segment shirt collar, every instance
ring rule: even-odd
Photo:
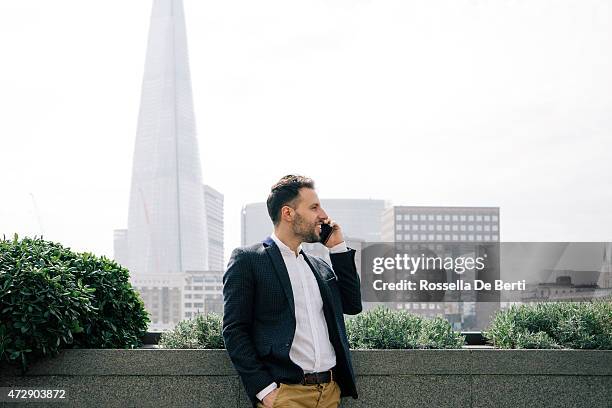
[[[279,248],[282,253],[292,254],[290,255],[296,256],[293,250],[292,250],[280,240],[277,236],[273,230],[271,237],[276,244]],[[297,249],[298,255],[299,255],[302,250],[302,245],[300,244]]]

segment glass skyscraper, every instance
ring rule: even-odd
[[[127,229],[115,230],[114,239],[115,260],[130,269],[130,281],[140,294],[151,317],[150,330],[172,329],[184,316],[185,304],[192,306],[192,298],[201,297],[205,302],[204,289],[194,291],[190,282],[210,270],[211,265],[218,269],[223,257],[223,195],[202,183],[201,165],[196,134],[189,67],[184,14],[181,0],[154,0],[151,18],[134,154]]]
[[[202,177],[192,98],[184,14],[181,0],[154,0],[152,11],[133,163],[127,234],[127,264],[133,276],[182,273],[187,270],[208,270],[208,243],[205,205],[202,195]]]

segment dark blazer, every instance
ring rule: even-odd
[[[269,237],[262,243],[234,250],[223,278],[224,313],[223,320],[223,338],[231,360],[242,381],[248,396],[254,405],[257,401],[256,394],[273,382],[299,383],[303,376],[303,370],[290,360],[289,354],[296,327],[294,299],[288,272],[279,249],[275,242]],[[330,254],[333,269],[322,258],[303,254],[317,281],[323,302],[324,313],[330,338],[336,354],[336,380],[341,389],[341,396],[350,396],[358,398],[345,327],[343,314],[357,315],[362,309],[359,279],[354,260],[355,250],[349,248],[349,252]]]

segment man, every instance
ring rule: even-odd
[[[274,226],[273,234],[262,243],[234,250],[223,279],[224,308],[223,335],[227,351],[254,406],[267,408],[296,407],[337,407],[341,396],[357,396],[343,314],[358,314],[362,309],[359,280],[354,260],[355,251],[346,247],[340,226],[329,218],[321,206],[312,180],[302,176],[288,175],[273,186],[267,200],[268,211]],[[319,242],[322,223],[331,224],[333,231],[325,245],[330,249],[331,267],[321,258],[305,254],[301,249],[301,242]]]

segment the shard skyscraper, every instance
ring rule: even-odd
[[[141,278],[172,274],[180,274],[189,270],[208,270],[208,244],[205,205],[202,192],[202,178],[193,106],[185,24],[182,0],[154,0],[151,18],[134,154],[128,219],[127,244],[127,264],[133,277]]]

